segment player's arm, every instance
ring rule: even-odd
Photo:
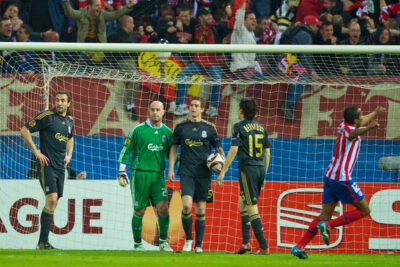
[[[379,127],[379,123],[378,123],[375,121],[372,122],[372,123],[365,127],[360,127],[350,132],[350,140],[352,140],[356,138],[357,136],[361,136],[365,134],[367,132],[371,130],[375,129]]]
[[[39,151],[33,141],[31,133],[26,126],[23,126],[21,130],[20,131],[22,137],[24,141],[27,145],[32,151],[36,158],[38,158],[42,166],[46,165],[47,166],[50,161],[46,156]]]
[[[269,166],[271,154],[270,153],[270,149],[268,148],[264,148],[263,151],[264,155],[264,159],[265,173],[267,173]]]
[[[66,155],[64,161],[65,162],[64,167],[65,167],[69,164],[72,157],[72,155],[74,144],[74,139],[72,136],[67,142],[66,151]]]
[[[225,163],[219,175],[218,176],[217,181],[220,186],[222,185],[222,182],[227,171],[230,165],[233,161],[238,151],[238,146],[231,146],[230,150],[229,151],[225,160]]]
[[[225,155],[224,151],[220,145],[219,147],[215,148],[215,151],[219,154],[225,159]]]
[[[178,145],[172,145],[169,152],[169,164],[168,179],[169,181],[174,182],[175,180],[174,166],[176,162],[177,158]]]
[[[122,149],[119,156],[118,161],[120,163],[119,168],[118,181],[121,186],[125,187],[129,182],[128,176],[126,171],[126,167],[128,163],[130,152],[133,146],[133,142],[134,128],[129,134],[126,139],[125,141]]]
[[[363,126],[367,124],[371,119],[385,111],[385,108],[381,107],[377,107],[376,110],[368,114],[361,117],[361,126]]]

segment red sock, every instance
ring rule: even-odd
[[[335,219],[332,219],[326,222],[326,223],[329,228],[333,228],[339,226],[345,225],[358,220],[364,217],[363,213],[359,210],[357,209],[355,209],[345,213],[341,216]]]
[[[314,219],[309,226],[310,227],[306,230],[304,235],[300,241],[296,246],[298,249],[303,250],[304,250],[305,246],[312,240],[317,233],[317,226],[319,222],[321,222],[322,221],[318,218],[320,217],[315,217]]]

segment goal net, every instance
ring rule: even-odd
[[[56,91],[67,90],[72,96],[71,108],[74,121],[74,149],[71,165],[72,172],[66,173],[64,192],[55,213],[50,239],[54,246],[64,249],[134,249],[131,227],[132,205],[129,188],[121,188],[116,180],[118,173],[118,156],[125,138],[131,129],[147,118],[149,103],[154,100],[162,101],[166,108],[164,123],[171,129],[188,118],[184,105],[195,95],[208,101],[203,118],[215,124],[225,153],[229,150],[232,125],[238,121],[238,103],[244,97],[254,97],[259,108],[256,120],[266,127],[272,144],[270,167],[266,176],[266,185],[259,198],[259,212],[262,219],[265,235],[272,252],[289,252],[292,246],[297,243],[312,220],[321,210],[322,179],[332,157],[338,124],[343,120],[343,109],[356,104],[366,114],[381,106],[387,110],[376,118],[381,127],[364,135],[358,159],[352,176],[363,191],[371,207],[371,215],[355,223],[332,230],[330,247],[324,246],[319,235],[306,247],[313,252],[348,253],[384,253],[400,251],[400,185],[397,180],[400,151],[400,55],[397,47],[361,46],[258,46],[251,48],[238,45],[195,45],[191,46],[136,44],[129,45],[85,44],[1,44],[0,50],[9,52],[1,56],[0,93],[0,234],[0,248],[35,248],[39,234],[39,217],[44,204],[44,194],[37,179],[35,160],[19,134],[22,126],[42,110],[53,109]],[[213,181],[214,202],[206,205],[206,229],[203,245],[205,251],[235,251],[241,243],[240,215],[237,206],[239,191],[237,159],[229,169],[222,188]],[[168,184],[170,215],[169,241],[174,249],[181,250],[185,237],[181,222],[181,201],[178,175],[178,181]],[[150,206],[146,212],[143,225],[143,238],[148,249],[157,249],[158,232],[156,215]],[[245,70],[231,65],[243,63],[254,57],[257,63]],[[338,204],[333,214],[334,218],[353,208]],[[211,63],[200,68],[192,64],[198,60]],[[257,248],[257,241],[252,234],[252,246]],[[34,141],[40,148],[38,136],[34,133]],[[86,172],[86,179],[80,179],[81,172]]]

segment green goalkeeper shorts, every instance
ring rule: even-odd
[[[134,210],[139,210],[146,207],[150,205],[150,200],[152,205],[155,205],[160,202],[164,200],[168,201],[168,190],[167,192],[164,176],[164,171],[160,172],[154,171],[149,171],[133,170],[132,172],[130,184],[132,198]]]

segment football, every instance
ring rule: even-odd
[[[207,159],[207,167],[212,171],[219,174],[221,171],[224,165],[224,160],[222,156],[218,153],[213,153],[209,155]]]

